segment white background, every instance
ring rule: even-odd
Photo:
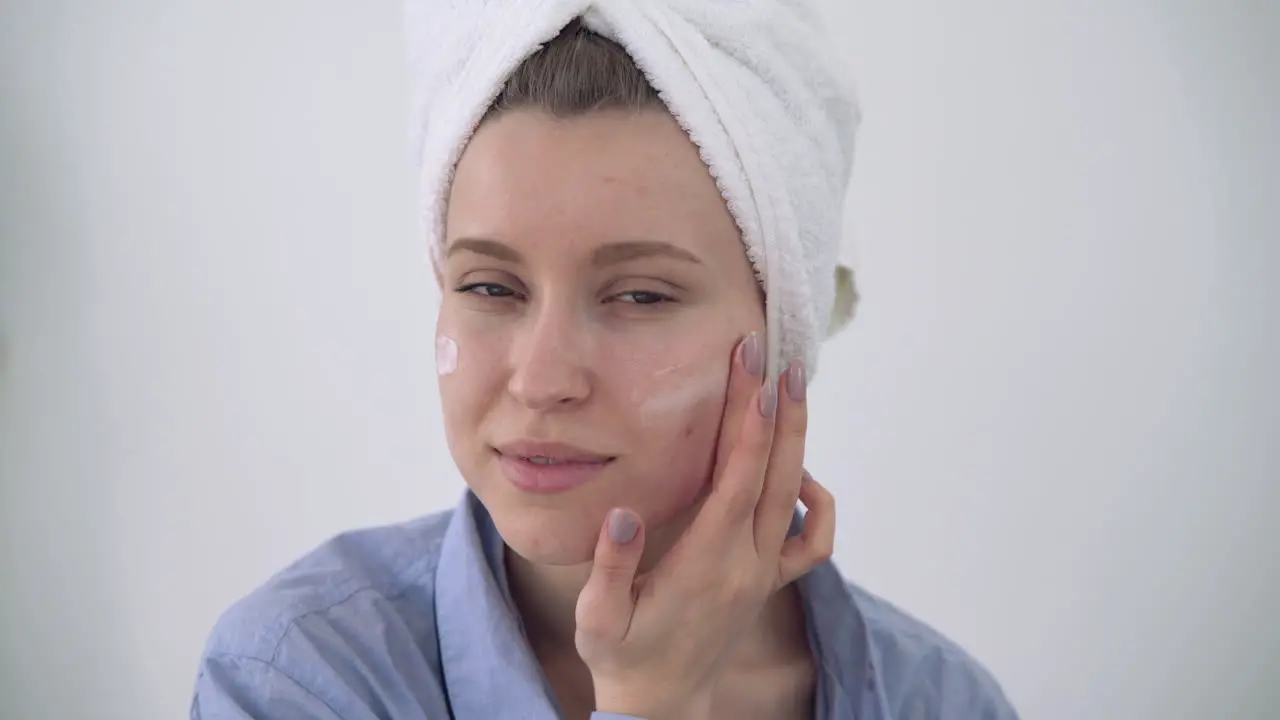
[[[1266,718],[1280,705],[1280,562],[1273,519],[1280,506],[1280,182],[1280,4],[1272,2],[860,2],[842,11],[837,28],[856,71],[866,112],[850,205],[865,302],[855,326],[829,345],[814,389],[810,469],[836,491],[842,512],[837,558],[847,574],[941,628],[986,662],[1027,718]],[[202,641],[220,611],[284,564],[339,530],[402,519],[452,505],[463,488],[443,444],[433,368],[431,278],[413,234],[399,3],[5,0],[0,9],[0,538],[0,718],[182,718]]]

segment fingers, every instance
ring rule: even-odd
[[[772,405],[777,403],[768,399],[770,394],[776,398],[776,390],[767,383],[762,385],[765,365],[765,344],[762,334],[752,332],[739,344],[731,371],[725,410],[722,417],[712,489],[691,531],[692,535],[718,537],[722,543],[741,536],[735,529],[752,516],[762,485],[772,437]]]
[[[619,508],[610,512],[598,538],[591,574],[578,599],[575,609],[577,632],[589,640],[617,642],[626,637],[635,603],[633,585],[644,546],[644,529],[640,518],[632,511]]]
[[[773,428],[777,402],[777,383],[767,381],[762,385],[757,385],[742,413],[742,422],[732,449],[718,464],[718,478],[695,524],[694,531],[711,533],[725,541],[735,542],[742,537],[753,538],[752,527],[757,504],[760,500],[774,435]]]
[[[791,363],[781,377],[778,407],[768,465],[760,498],[756,508],[754,528],[757,552],[762,559],[771,562],[779,553],[789,528],[801,487],[807,426],[807,411],[805,367],[801,360]]]
[[[760,334],[753,332],[742,339],[735,348],[732,360],[724,410],[722,414],[716,453],[716,465],[713,475],[717,482],[723,475],[724,467],[738,442],[746,413],[753,408],[752,401],[763,380],[765,363],[765,351],[763,339]]]
[[[836,513],[834,497],[805,471],[798,499],[808,508],[802,532],[786,540],[782,546],[779,562],[779,586],[788,584],[806,573],[815,566],[829,559],[833,551]]]

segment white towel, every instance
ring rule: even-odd
[[[412,146],[421,181],[421,223],[434,254],[441,250],[445,201],[454,168],[474,128],[517,66],[578,16],[591,29],[623,45],[699,149],[742,233],[744,245],[766,295],[767,370],[773,377],[790,360],[802,358],[811,377],[816,370],[819,342],[851,320],[857,297],[849,269],[840,267],[843,210],[860,113],[850,85],[827,56],[823,14],[816,0],[406,0],[406,30],[410,66]]]

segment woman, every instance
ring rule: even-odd
[[[769,314],[775,291],[762,292],[760,246],[746,242],[740,205],[723,188],[730,183],[694,141],[623,46],[568,18],[567,27],[510,72],[448,169],[434,271],[443,295],[437,330],[438,369],[450,451],[470,490],[456,510],[401,525],[346,534],[322,546],[230,609],[213,631],[200,670],[191,717],[212,720],[523,718],[1015,718],[991,677],[963,651],[927,627],[840,578],[830,560],[835,512],[831,496],[802,469],[806,418],[806,352],[794,352],[783,369],[771,356],[788,350],[776,337],[794,313]]]

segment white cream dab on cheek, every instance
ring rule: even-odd
[[[638,411],[642,421],[647,423],[671,421],[671,416],[686,412],[699,402],[713,396],[718,392],[723,392],[726,380],[723,372],[714,372],[700,377],[686,378],[660,389],[647,388],[643,395],[638,392],[633,395],[633,401],[638,401]],[[654,378],[666,375],[683,365],[679,365],[656,372]]]
[[[452,374],[457,369],[458,361],[458,347],[456,342],[452,339],[446,336],[439,336],[436,342],[436,362],[438,375],[442,377]]]

